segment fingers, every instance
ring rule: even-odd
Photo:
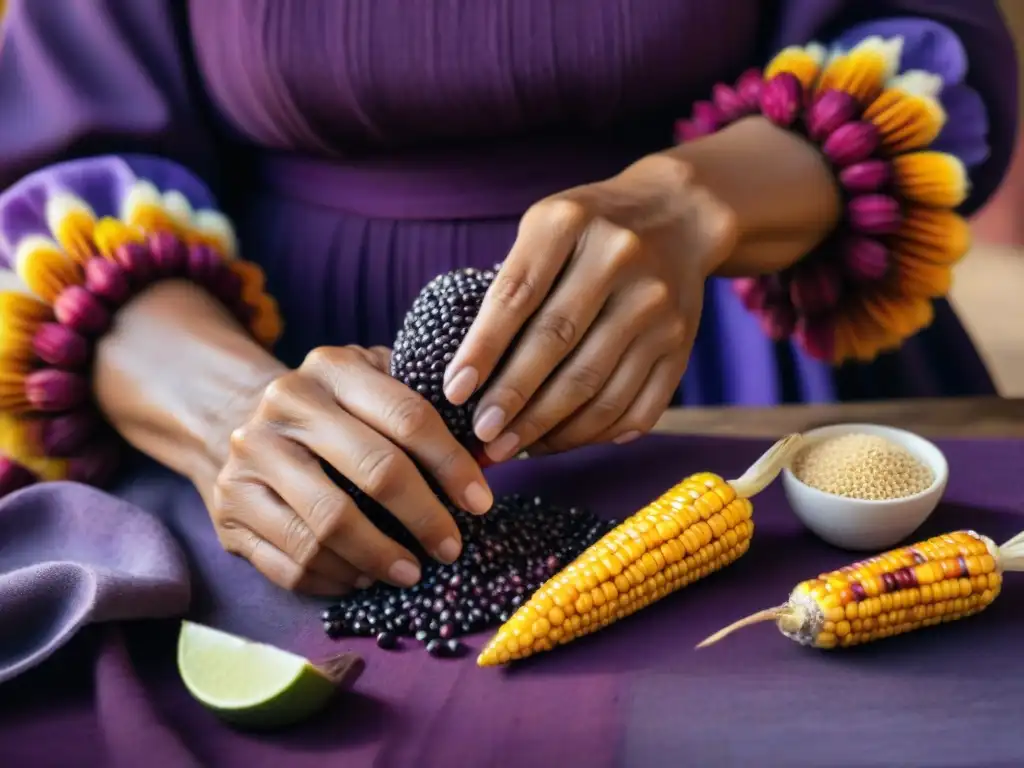
[[[632,344],[646,345],[647,350],[633,351],[631,369],[641,366],[639,375],[646,376],[649,367],[660,356],[677,349],[684,336],[670,327],[674,322],[672,301],[665,283],[657,281],[636,282],[611,299],[576,352],[568,359],[500,436],[485,449],[493,462],[505,461],[520,450],[530,447],[601,393]],[[658,327],[659,333],[649,334],[645,342],[637,341],[645,328]],[[638,390],[641,382],[635,382]]]
[[[626,424],[624,418],[629,413],[656,371],[663,367],[662,360],[682,358],[679,376],[672,385],[671,393],[678,385],[691,348],[682,341],[686,334],[678,326],[658,328],[655,340],[645,337],[638,339],[622,358],[614,372],[601,392],[564,422],[548,433],[541,441],[544,451],[560,452],[592,443],[616,440],[627,442],[649,430],[653,423]],[[654,419],[660,418],[660,411]]]
[[[272,489],[280,495],[285,505],[296,512],[302,525],[294,524],[293,536],[297,541],[288,551],[299,551],[301,560],[308,560],[321,550],[327,549],[354,566],[358,573],[399,586],[411,586],[420,579],[420,567],[412,553],[381,532],[365,515],[350,497],[337,487],[324,472],[315,458],[300,450],[274,452],[274,459],[260,469]]]
[[[244,557],[258,570],[272,582],[287,590],[323,597],[337,597],[346,593],[339,591],[334,581],[318,573],[307,570],[292,560],[288,555],[254,533],[246,529],[240,529],[239,534],[243,542],[236,553]],[[230,546],[228,551],[234,551]]]
[[[686,370],[688,362],[688,355],[678,354],[661,359],[652,372],[642,391],[624,415],[594,441],[597,442],[614,441],[621,444],[647,433],[655,426],[670,404],[673,396]]]
[[[640,243],[634,233],[597,218],[588,227],[587,236],[580,246],[581,252],[568,267],[564,279],[529,323],[504,369],[487,389],[478,407],[475,431],[481,441],[488,443],[496,440],[532,399],[541,387],[588,333],[616,283],[623,281],[640,254]],[[503,453],[514,447],[506,437]]]
[[[480,311],[446,371],[445,380],[445,395],[455,405],[464,404],[476,390],[489,379],[501,358],[529,319],[542,304],[576,247],[587,220],[586,210],[577,202],[561,199],[552,199],[540,203],[529,210],[522,219],[517,238],[494,282],[488,291]]]
[[[235,539],[235,546],[231,548],[251,560],[251,554],[258,554],[268,569],[265,574],[280,586],[290,589],[300,589],[300,584],[319,585],[320,593],[338,596],[348,593],[355,586],[368,586],[370,581],[355,568],[330,549],[319,546],[314,535],[305,523],[273,492],[260,483],[234,482],[227,494],[221,493],[219,516],[226,535]],[[256,553],[257,544],[270,546]]]
[[[323,382],[331,396],[353,417],[392,441],[407,452],[436,479],[447,496],[471,513],[484,514],[493,505],[493,497],[477,461],[451,434],[438,412],[427,400],[386,373],[386,369],[363,365],[361,352],[342,348],[330,348],[314,352],[303,366],[303,371]]]
[[[321,457],[360,489],[391,512],[435,558],[451,563],[461,552],[461,539],[454,520],[425,482],[415,465],[401,449],[364,423],[343,411],[317,382],[298,374],[283,379],[259,410],[262,423],[275,425],[271,434],[257,426],[233,435],[232,452],[260,470],[274,488],[309,524],[315,535],[369,576],[414,583],[419,579],[419,568],[412,556],[378,531],[347,496],[324,473],[315,457]],[[307,451],[288,451],[278,437],[303,445]],[[354,542],[359,545],[354,553],[351,548]]]

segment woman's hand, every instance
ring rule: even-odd
[[[572,189],[538,202],[523,216],[517,239],[487,295],[481,311],[447,372],[446,396],[458,405],[486,382],[486,388],[476,413],[475,430],[493,461],[504,461],[521,450],[560,451],[595,442],[626,442],[652,428],[666,408],[685,371],[700,319],[704,281],[726,256],[736,239],[733,213],[695,179],[689,164],[669,155],[651,155],[609,180]],[[512,351],[500,372],[490,381],[506,351]]]
[[[98,346],[94,380],[98,403],[120,433],[138,449],[191,480],[204,499],[224,548],[247,558],[270,579],[283,587],[332,596],[377,579],[405,585],[419,580],[420,568],[412,554],[379,531],[323,469],[322,460],[388,509],[438,560],[453,561],[462,546],[455,522],[425,481],[417,463],[455,503],[474,513],[484,513],[493,501],[477,462],[453,439],[433,406],[388,374],[388,350],[347,347],[314,349],[300,368],[293,372],[256,344],[216,300],[192,284],[168,280],[152,287],[124,307]]]
[[[432,476],[447,495],[469,512],[483,514],[493,501],[477,462],[452,436],[431,404],[388,374],[389,350],[348,347],[314,349],[300,368],[270,382],[248,421],[231,434],[229,455],[212,491],[211,515],[224,548],[249,560],[256,568],[282,587],[322,595],[338,595],[378,580],[409,587],[420,579],[420,567],[412,553],[383,534],[321,467],[321,459],[390,511],[438,561],[453,562],[462,551],[458,527],[418,470],[417,464]]]

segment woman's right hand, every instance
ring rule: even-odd
[[[417,464],[434,477],[447,496],[470,513],[483,514],[494,501],[477,462],[454,438],[430,403],[388,374],[389,351],[382,348],[324,347],[314,350],[299,368],[279,376],[266,387],[247,421],[232,432],[227,459],[206,499],[221,542],[226,549],[247,559],[270,580],[285,588],[325,596],[335,596],[379,580],[406,587],[420,580],[420,565],[408,550],[383,534],[321,467],[321,459],[388,510],[417,538],[427,552],[446,564],[458,558],[462,548],[457,526],[417,468]]]

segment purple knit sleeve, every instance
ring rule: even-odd
[[[902,69],[926,70],[941,76],[946,85],[941,97],[948,114],[948,121],[934,148],[957,155],[969,168],[973,190],[961,210],[968,215],[983,205],[1006,175],[1016,143],[1018,116],[1017,62],[1014,44],[995,0],[786,0],[771,45],[776,50],[787,45],[802,44],[815,40],[845,48],[870,35],[904,38]]]
[[[44,166],[78,158],[114,154],[142,153],[165,158],[164,162],[149,162],[145,173],[132,161],[108,161],[107,182],[116,184],[134,164],[142,176],[152,172],[170,181],[174,173],[166,167],[173,162],[204,174],[215,167],[211,133],[205,128],[174,14],[183,12],[185,4],[174,0],[10,0],[3,22],[0,61],[0,190]],[[95,194],[104,195],[100,166],[74,165],[35,180],[35,194],[49,184],[96,184]],[[181,182],[198,189],[196,179]]]

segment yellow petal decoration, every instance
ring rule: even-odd
[[[887,82],[898,69],[902,48],[902,38],[885,39],[878,37],[868,37],[846,52],[832,58],[825,66],[817,82],[816,88],[818,92],[831,89],[839,90],[849,94],[862,104],[869,104],[877,98]]]
[[[899,192],[912,202],[927,206],[943,208],[955,208],[967,199],[969,182],[966,168],[960,159],[950,154],[932,151],[922,151],[898,156],[892,159],[892,165],[894,181]]]
[[[194,216],[192,206],[184,195],[176,190],[166,192],[163,196],[163,208],[170,216],[173,220],[177,228],[182,231],[187,231],[192,227]]]
[[[176,233],[180,232],[174,218],[163,206],[163,199],[160,193],[154,185],[146,181],[137,181],[130,189],[122,205],[120,218],[132,228],[143,231],[167,231]]]
[[[971,247],[971,232],[968,223],[953,211],[913,206],[906,208],[899,232],[891,240],[890,244],[896,258],[905,253],[938,263],[950,265],[960,260]]]
[[[0,413],[0,454],[8,457],[20,463],[32,471],[43,480],[50,481],[60,480],[67,476],[67,462],[63,460],[51,459],[43,456],[41,448],[35,439],[27,421],[6,413]]]
[[[907,254],[902,254],[900,258],[895,260],[887,280],[890,290],[899,295],[915,298],[937,298],[947,295],[952,285],[952,270],[949,265],[932,262]]]
[[[786,73],[794,75],[805,88],[811,88],[817,80],[826,56],[826,51],[821,45],[811,44],[805,47],[795,46],[786,48],[776,55],[764,70],[765,81],[779,74]]]
[[[83,265],[93,256],[93,240],[96,216],[90,206],[78,197],[67,193],[54,194],[47,202],[45,214],[48,227],[53,237],[63,250],[73,259]]]
[[[891,175],[891,194],[902,207],[903,219],[896,234],[879,238],[881,246],[873,258],[888,257],[887,273],[875,282],[856,283],[827,316],[800,318],[813,338],[832,336],[831,361],[838,364],[848,360],[870,361],[883,352],[895,349],[934,320],[933,300],[948,294],[953,279],[952,268],[970,249],[971,233],[968,224],[956,211],[969,197],[970,181],[966,167],[957,157],[930,149],[948,120],[940,99],[944,85],[941,76],[914,69],[899,74],[903,45],[901,37],[886,38],[869,36],[848,50],[832,52],[828,57],[818,44],[783,49],[763,70],[766,81],[783,72],[796,76],[811,95],[837,90],[853,97],[862,109],[854,118],[870,122],[878,132],[879,146],[872,157],[887,162]],[[828,345],[814,343],[812,353],[824,355]]]
[[[251,262],[241,261],[233,261],[228,265],[229,269],[239,277],[242,286],[241,297],[245,304],[254,308],[263,293],[265,285],[265,276],[262,269],[257,265]]]
[[[119,248],[129,243],[140,243],[145,240],[142,231],[129,226],[120,220],[112,217],[104,217],[97,223],[94,233],[95,245],[101,255],[112,260],[114,252]]]
[[[921,149],[930,145],[939,135],[946,122],[947,116],[939,100],[942,82],[938,76],[926,72],[910,71],[893,79],[875,101],[867,106],[863,116],[879,130],[883,150],[889,155]]]
[[[279,338],[283,329],[279,309],[275,299],[264,292],[253,305],[254,315],[250,323],[250,331],[259,343],[267,347],[272,346]]]
[[[42,236],[29,236],[22,239],[15,250],[14,259],[15,270],[19,278],[38,296],[51,305],[67,286],[81,284],[84,278],[81,265],[68,256],[58,243]]]
[[[201,210],[196,213],[190,230],[192,239],[215,249],[223,256],[228,259],[237,259],[237,243],[233,228],[227,218],[221,213],[210,210]]]

